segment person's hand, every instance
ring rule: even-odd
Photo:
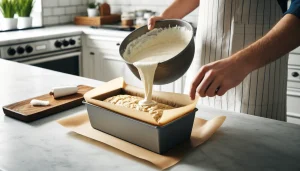
[[[148,21],[148,29],[151,30],[152,30],[155,26],[156,21],[163,20],[166,18],[159,16],[152,16]]]
[[[201,67],[198,73],[194,79],[191,86],[190,92],[190,96],[193,101],[195,99],[196,93],[203,97],[207,96],[212,97],[216,95],[222,96],[230,89],[236,86],[243,81],[243,80],[247,75],[250,71],[244,62],[240,62],[234,57],[227,58],[210,63]]]

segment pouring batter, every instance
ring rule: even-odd
[[[149,21],[148,26],[149,30],[153,29],[156,21],[167,19],[179,19],[184,17],[198,7],[199,12],[195,46],[195,56],[187,74],[185,86],[186,92],[190,94],[191,99],[194,99],[196,94],[201,96],[199,103],[212,107],[269,118],[286,121],[287,93],[287,76],[288,52],[300,45],[300,0],[291,0],[291,6],[287,10],[287,0],[180,0],[174,0],[172,4],[159,16],[152,17]]]
[[[156,103],[152,101],[152,90],[155,71],[159,63],[166,61],[174,57],[182,51],[188,44],[192,36],[192,32],[182,27],[173,27],[171,28],[159,29],[155,29],[140,37],[133,41],[127,46],[123,56],[126,61],[132,63],[138,70],[142,81],[144,86],[144,92],[145,98],[139,102],[139,105],[152,105]]]

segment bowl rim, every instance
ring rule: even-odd
[[[192,35],[189,42],[183,50],[181,51],[176,55],[174,57],[162,62],[159,62],[158,65],[162,63],[168,62],[169,61],[173,59],[174,58],[175,58],[185,51],[186,49],[194,39],[195,31],[193,25],[185,20],[181,19],[166,19],[157,21],[156,22],[176,21],[183,22],[188,25],[190,26],[192,33]],[[125,40],[132,35],[135,31],[143,29],[149,25],[145,25],[133,31],[128,35],[124,38],[119,47],[119,53],[122,58],[123,61],[127,64],[133,65],[133,63],[131,63],[125,60],[122,54],[121,55],[121,51],[120,46],[121,48],[122,44],[124,41]],[[149,31],[145,32],[147,33],[151,30],[148,30],[148,28],[146,29]]]

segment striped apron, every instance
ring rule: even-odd
[[[225,58],[246,47],[260,38],[268,32],[282,17],[282,12],[280,7],[276,0],[200,0],[199,13],[196,41],[196,50],[193,62],[187,74],[185,92],[188,92],[191,82],[201,66],[220,59]],[[287,67],[288,55],[287,55],[269,64],[250,73],[238,86],[231,89],[223,96],[210,97],[200,98],[199,103],[205,105],[221,109],[254,115],[269,118],[286,121],[286,105]]]

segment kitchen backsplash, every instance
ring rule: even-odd
[[[56,25],[60,24],[71,23],[76,15],[86,15],[87,5],[87,1],[89,0],[43,0],[43,19],[44,25]]]
[[[43,0],[43,11],[44,25],[53,25],[69,23],[73,21],[74,16],[79,15],[86,15],[87,2],[94,2],[94,0]],[[106,0],[111,6],[111,13],[118,13],[137,10],[140,9],[147,9],[155,11],[159,14],[163,12],[174,0]],[[196,27],[197,21],[198,10],[196,9],[183,19],[193,23]],[[104,0],[97,0],[101,3]]]

